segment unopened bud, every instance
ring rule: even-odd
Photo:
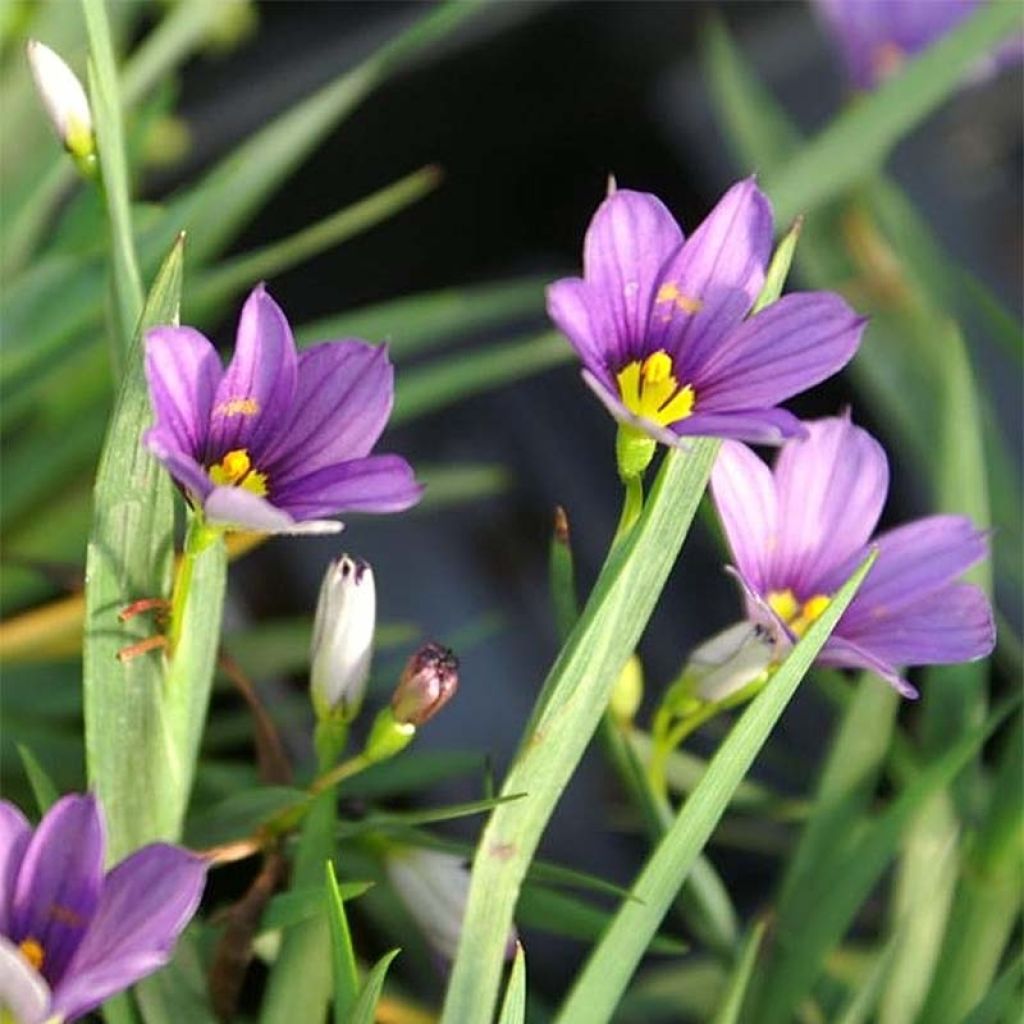
[[[693,651],[684,674],[695,682],[697,696],[705,702],[720,702],[758,680],[767,673],[776,656],[776,643],[769,630],[763,626],[746,621],[735,624],[706,641]]]
[[[90,170],[95,162],[95,141],[90,106],[81,82],[61,57],[47,46],[35,40],[29,40],[26,50],[32,75],[38,92],[60,141],[83,170]]]
[[[396,721],[419,727],[433,717],[455,693],[458,685],[458,660],[452,651],[435,643],[427,643],[409,659],[402,673],[391,703],[391,708]]]
[[[315,617],[311,651],[311,685],[313,704],[319,719],[337,717],[350,723],[359,713],[370,673],[375,623],[375,585],[371,566],[344,555],[329,567],[322,584]]]
[[[458,946],[469,891],[470,875],[465,858],[444,852],[415,847],[398,847],[388,851],[386,869],[391,885],[436,952],[449,961],[454,960]],[[512,929],[506,942],[505,955],[507,960],[515,954],[516,932]]]
[[[609,709],[613,717],[621,723],[627,725],[632,722],[642,701],[644,682],[642,665],[638,656],[634,653],[626,662],[612,691]]]

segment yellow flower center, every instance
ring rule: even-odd
[[[253,469],[249,454],[246,449],[235,449],[227,453],[219,462],[209,468],[208,475],[214,484],[220,486],[239,486],[261,497],[267,494],[267,475]]]
[[[658,350],[642,361],[635,360],[626,365],[617,375],[617,381],[623,402],[629,411],[660,426],[667,426],[684,419],[692,414],[696,395],[691,385],[681,387],[675,375],[672,359],[664,350]]]
[[[37,972],[41,971],[42,966],[44,962],[44,951],[42,945],[36,940],[30,937],[22,941],[18,947],[20,952],[25,959]]]
[[[797,638],[801,638],[815,621],[822,615],[831,602],[831,598],[822,594],[815,595],[801,604],[790,588],[780,591],[773,591],[768,594],[767,600],[770,607],[785,623]]]

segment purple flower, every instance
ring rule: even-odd
[[[52,1017],[74,1021],[166,963],[178,937],[195,912],[204,887],[206,866],[201,859],[176,846],[160,843],[144,846],[104,875],[105,837],[100,808],[93,796],[67,795],[56,802],[34,831],[16,806],[0,800],[0,1010],[8,1009],[20,1024],[37,1024]]]
[[[924,518],[871,538],[888,492],[888,462],[880,444],[846,416],[807,423],[808,437],[785,444],[772,471],[742,443],[724,443],[712,473],[711,488],[753,620],[768,624],[788,641],[799,638],[828,605],[831,597],[867,555],[870,547],[878,547],[878,559],[819,656],[820,663],[873,670],[909,698],[917,695],[895,666],[954,663],[982,658],[992,651],[996,637],[988,598],[978,587],[956,581],[967,569],[988,555],[988,537],[963,516],[941,515]]]
[[[858,347],[864,324],[839,296],[829,293],[798,293],[781,298],[754,315],[748,315],[763,286],[772,246],[773,225],[770,204],[751,178],[732,187],[688,240],[660,199],[646,193],[617,189],[601,204],[589,226],[584,243],[584,277],[559,280],[548,289],[548,314],[574,345],[584,364],[583,376],[618,421],[670,445],[682,435],[730,437],[760,442],[777,442],[801,432],[800,422],[777,404],[825,379],[846,365]]]
[[[261,284],[248,297],[240,317],[235,354],[225,371],[211,342],[191,327],[157,326],[146,335],[146,371],[156,424],[145,435],[145,443],[213,524],[269,533],[331,532],[342,529],[342,524],[321,518],[351,511],[396,512],[415,504],[422,492],[407,462],[397,455],[369,455],[388,420],[393,401],[393,369],[385,348],[352,339],[315,345],[297,354],[289,323]]]
[[[987,0],[814,0],[826,27],[841,51],[853,84],[860,89],[871,89],[901,70],[907,60],[927,48],[976,11]],[[1019,60],[1024,52],[1024,38],[1017,38],[1002,45],[975,70],[974,78],[987,77],[1004,65]]]

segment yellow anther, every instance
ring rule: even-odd
[[[265,496],[267,492],[267,476],[253,469],[249,454],[246,449],[235,449],[224,455],[220,462],[209,467],[208,474],[214,484],[220,486],[239,486],[260,496]]]
[[[675,282],[667,282],[661,285],[655,299],[657,304],[672,303],[681,311],[692,314],[701,310],[703,304],[700,299],[688,296],[681,292]]]
[[[243,416],[254,416],[260,412],[259,402],[250,397],[240,397],[231,399],[220,404],[214,409],[214,415],[222,417]]]
[[[790,589],[779,591],[773,591],[768,594],[767,600],[769,605],[797,638],[802,637],[810,627],[824,612],[831,602],[831,598],[822,594],[816,594],[801,604]]]
[[[696,395],[689,384],[681,388],[674,374],[674,367],[671,357],[663,350],[658,350],[641,361],[635,360],[626,365],[616,376],[623,402],[630,411],[660,426],[667,426],[686,418],[692,413]]]
[[[36,940],[32,938],[28,938],[19,943],[18,947],[19,951],[25,959],[37,972],[41,970],[44,962],[44,951],[42,945]]]

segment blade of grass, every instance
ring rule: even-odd
[[[995,3],[979,6],[975,14],[908,63],[905,69],[842,113],[819,136],[805,145],[789,164],[768,174],[767,184],[774,201],[776,215],[784,222],[810,211],[848,190],[850,186],[880,167],[895,144],[958,89],[972,66],[1002,41],[1020,30],[1024,18],[1018,4]]]
[[[29,781],[40,815],[44,815],[59,797],[59,791],[47,773],[29,747],[19,743],[17,749],[26,775]]]
[[[525,954],[522,944],[517,941],[512,970],[506,987],[504,999],[499,1014],[497,1024],[524,1024],[526,1009],[526,975]]]
[[[135,325],[143,304],[143,293],[132,228],[127,156],[124,143],[121,103],[116,64],[105,0],[82,0],[91,54],[89,78],[90,94],[102,179],[111,226],[114,289],[117,301],[118,327],[112,350],[115,381],[119,379]]]
[[[387,971],[391,963],[399,953],[401,949],[394,949],[383,956],[374,966],[369,973],[360,994],[349,1021],[353,1024],[373,1024],[377,1017],[377,1008],[381,995]]]
[[[504,386],[569,361],[573,353],[562,336],[555,332],[547,332],[542,335],[498,345],[481,346],[477,350],[452,355],[426,366],[407,370],[402,376],[397,391],[392,424],[403,423],[470,396],[497,386]]]
[[[158,838],[174,838],[174,829],[168,815],[171,782],[167,770],[168,737],[163,704],[164,672],[160,656],[149,654],[121,663],[116,656],[122,647],[144,638],[151,629],[141,617],[121,625],[117,611],[139,598],[161,596],[168,592],[173,548],[173,494],[169,476],[143,448],[139,440],[151,416],[142,363],[140,332],[152,324],[177,322],[185,240],[179,239],[153,284],[127,364],[127,372],[115,407],[96,478],[93,522],[86,557],[85,630],[83,670],[85,732],[89,781],[104,804],[108,828],[108,857],[115,863],[140,845]]]
[[[439,169],[427,166],[287,237],[253,252],[243,254],[206,271],[189,292],[185,305],[188,323],[214,319],[229,300],[261,279],[272,277],[335,245],[355,236],[392,217],[436,188],[440,180]]]
[[[558,1017],[559,1024],[596,1023],[610,1019],[661,920],[728,805],[731,798],[795,692],[799,684],[875,560],[873,553],[841,588],[824,613],[808,631],[736,723],[711,760],[707,772],[677,816],[631,888],[637,901],[622,904],[613,922],[579,974]]]
[[[332,971],[334,1002],[334,1024],[347,1024],[358,996],[359,982],[358,971],[346,914],[332,863],[328,861],[326,867],[327,898],[332,950]]]
[[[757,957],[766,929],[766,922],[762,920],[754,924],[746,938],[739,956],[736,962],[712,1024],[738,1024]]]

